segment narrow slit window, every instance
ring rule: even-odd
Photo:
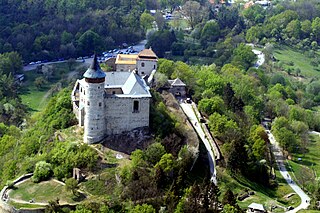
[[[134,101],[133,104],[133,111],[134,113],[138,113],[139,111],[139,101]]]

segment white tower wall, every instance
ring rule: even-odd
[[[104,82],[100,83],[88,83],[87,81],[85,89],[85,107],[84,130],[84,141],[89,144],[98,142],[102,140],[105,136],[106,131],[105,124],[105,114],[104,91]]]

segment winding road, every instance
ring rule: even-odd
[[[271,130],[266,130],[271,146],[272,151],[275,157],[276,162],[279,168],[280,172],[283,177],[287,182],[289,185],[296,193],[300,198],[301,200],[301,204],[293,210],[287,211],[289,213],[293,213],[297,212],[302,209],[307,209],[310,204],[310,197],[293,181],[289,173],[286,169],[284,162],[285,158],[284,158],[282,150],[279,145],[279,144],[275,139],[273,135],[270,131]],[[267,126],[266,123],[263,123],[264,126]]]

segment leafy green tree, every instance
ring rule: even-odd
[[[227,118],[225,115],[219,115],[221,114],[214,112],[209,118],[209,125],[210,129],[216,137],[221,138],[226,140],[230,140],[238,130],[238,127],[235,121],[232,120]]]
[[[310,20],[305,20],[301,22],[301,30],[304,38],[308,38],[310,34],[312,31],[312,24]]]
[[[136,205],[133,209],[129,210],[129,213],[155,213],[156,211],[153,207],[152,205],[144,204],[140,205]]]
[[[176,37],[173,31],[165,30],[160,30],[162,31],[158,31],[151,35],[146,46],[148,47],[152,47],[152,50],[156,53],[158,57],[164,57],[165,52],[170,50],[171,45],[176,41]]]
[[[78,40],[78,44],[80,48],[81,53],[84,54],[91,54],[95,51],[99,51],[102,46],[102,40],[100,36],[98,34],[91,30],[89,30],[82,34]]]
[[[156,167],[160,167],[164,172],[168,173],[172,171],[173,171],[175,164],[174,158],[173,158],[172,154],[167,154],[169,153],[165,154],[161,157],[161,158],[159,162],[154,166]]]
[[[256,59],[256,55],[252,52],[252,48],[249,46],[244,44],[240,44],[236,49],[234,49],[233,55],[232,64],[240,66],[246,70],[251,66],[252,66],[254,62]]]
[[[157,142],[150,145],[145,152],[146,161],[150,162],[153,165],[155,165],[161,158],[166,152],[165,149],[161,143],[157,143]]]
[[[74,179],[74,178],[70,178],[66,180],[65,183],[65,187],[67,191],[71,191],[73,195],[77,196],[78,184],[77,180]]]
[[[52,168],[51,164],[44,161],[40,161],[36,164],[35,169],[32,178],[33,182],[35,182],[37,183],[43,180],[45,180],[49,178],[52,174]]]
[[[260,40],[261,40],[264,34],[263,33],[262,27],[258,26],[252,26],[251,28],[247,30],[246,35],[246,40],[251,43],[256,43]]]
[[[285,30],[289,38],[294,37],[292,38],[300,39],[301,35],[301,24],[299,20],[292,20],[292,21],[287,24],[289,25],[287,25]]]
[[[195,1],[186,1],[182,8],[182,11],[185,16],[186,16],[188,23],[192,30],[195,26],[203,20],[204,16],[206,13],[202,7],[199,2]]]
[[[44,87],[44,85],[48,82],[43,78],[45,77],[39,76],[41,77],[37,77],[34,81],[34,85],[39,89]]]
[[[168,78],[171,77],[172,73],[174,72],[175,64],[173,61],[166,59],[161,58],[161,59],[158,60],[158,67],[157,72],[159,72],[165,74]]]
[[[224,103],[223,99],[219,96],[214,96],[214,97],[209,99],[207,98],[201,99],[198,104],[199,110],[209,115],[213,114],[215,112],[223,113],[225,109]]]
[[[318,42],[320,38],[320,18],[318,17],[316,17],[312,22],[312,31],[314,35],[317,40]]]
[[[152,25],[155,20],[155,18],[153,16],[146,12],[143,12],[140,17],[140,24],[141,26],[145,31],[153,27],[152,26]]]
[[[220,27],[218,23],[214,20],[211,20],[207,21],[203,28],[201,32],[201,39],[208,42],[213,42],[217,41],[220,35]]]

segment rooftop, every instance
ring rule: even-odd
[[[97,55],[95,55],[91,65],[90,66],[84,74],[83,76],[86,78],[94,79],[98,79],[103,78],[106,76],[102,69],[101,69],[99,64],[97,60]]]
[[[151,95],[149,91],[149,87],[147,86],[145,82],[140,76],[133,72],[106,72],[105,88],[121,88],[123,92],[123,94],[113,94],[116,96],[123,97],[127,96],[138,97],[151,97]]]
[[[116,58],[115,64],[121,64],[130,65],[134,65],[136,64],[136,60],[138,57],[138,55],[136,54],[118,54]]]
[[[138,55],[138,58],[149,59],[158,59],[157,55],[153,52],[151,48],[147,49],[145,49],[141,51]]]
[[[261,211],[265,211],[265,209],[262,204],[255,203],[251,203],[248,207],[249,208]]]

